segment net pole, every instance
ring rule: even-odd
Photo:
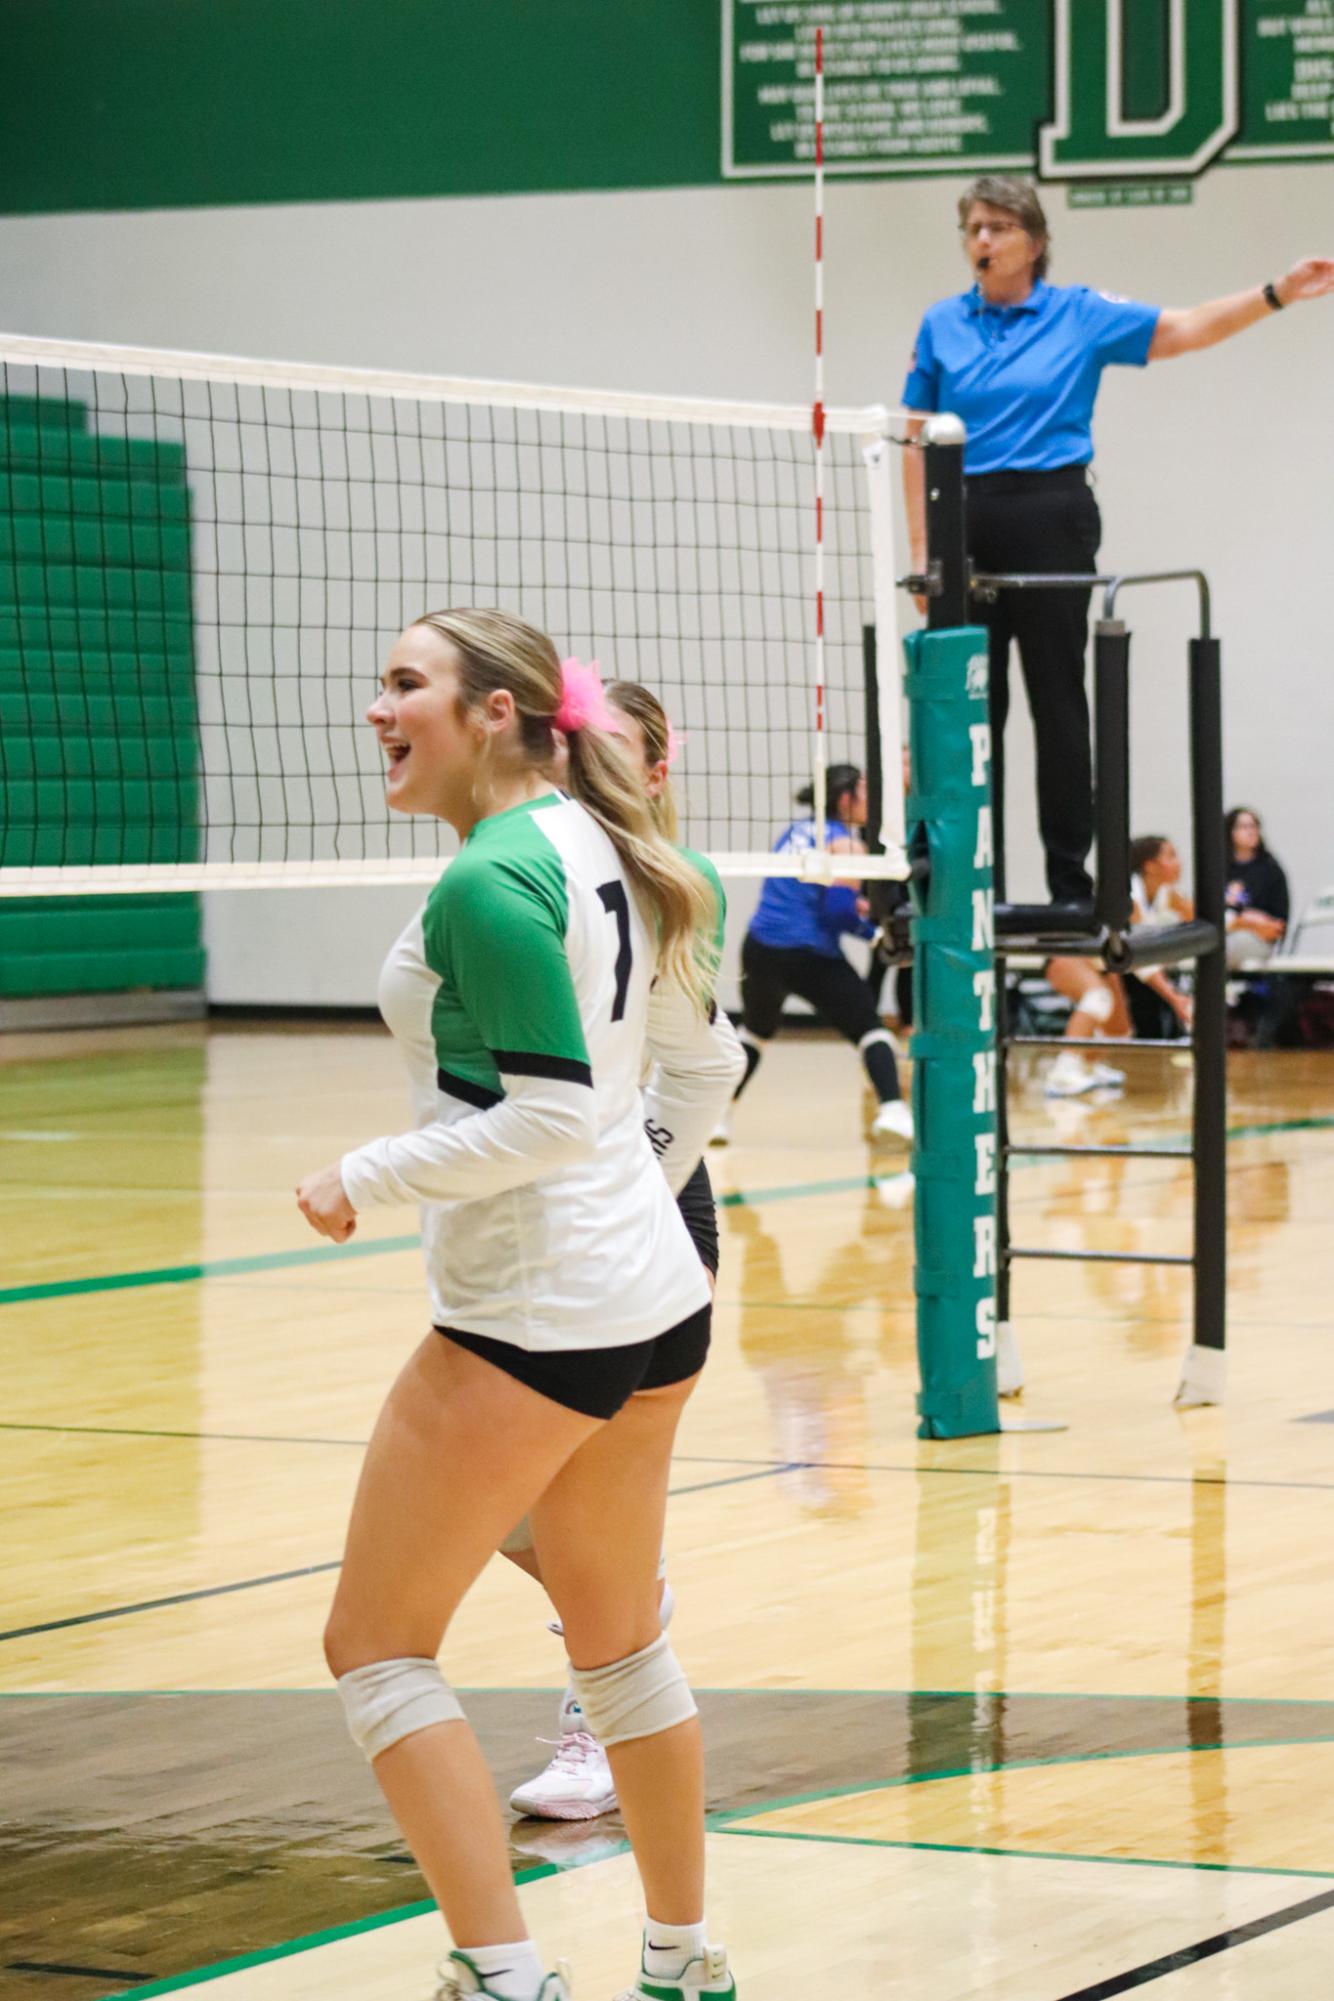
[[[814,638],[815,726],[813,792],[816,854],[823,857],[827,846],[827,752],[825,732],[824,508],[825,438],[824,374],[824,98],[823,27],[817,26],[815,34],[815,77],[814,84],[815,140],[814,194],[815,222],[814,249],[815,341],[812,429],[814,440],[815,529],[814,556]]]
[[[914,883],[915,1029],[911,1046],[917,1189],[914,1219],[918,1349],[921,1377],[919,1437],[954,1438],[999,1432],[996,1304],[998,1167],[997,979],[994,946],[994,838],[986,631],[969,623],[964,523],[963,426],[948,416],[932,418],[926,432],[928,558],[943,587],[930,601],[927,630],[907,635],[912,784],[907,818],[926,848],[929,870]]]
[[[904,737],[901,683],[894,669],[903,656],[898,616],[893,506],[889,439],[881,436],[862,449],[867,478],[873,589],[875,657],[882,666],[878,708],[878,747],[880,782],[874,824],[868,824],[868,844],[900,863],[903,876],[907,875],[904,785],[902,779]]]

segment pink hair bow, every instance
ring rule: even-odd
[[[613,729],[613,721],[602,687],[599,663],[595,661],[585,664],[572,655],[561,663],[563,691],[561,703],[553,718],[555,726],[567,734],[589,726],[608,731]]]
[[[678,733],[669,721],[667,738],[666,761],[670,767],[674,764],[682,748],[688,739],[687,733]]]

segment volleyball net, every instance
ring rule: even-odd
[[[822,856],[783,865],[768,850],[798,791],[843,759],[884,772],[883,850],[858,865],[867,876],[904,876],[889,413],[882,409],[824,411],[821,604],[814,587],[815,459],[810,410],[385,374],[0,337],[0,894],[22,895],[432,879],[454,843],[439,823],[388,814],[380,754],[364,716],[392,639],[417,614],[450,605],[501,605],[549,631],[561,652],[599,660],[606,678],[643,681],[661,695],[686,746],[675,775],[685,840],[730,874],[821,873]],[[867,745],[868,679],[876,656],[892,666]]]

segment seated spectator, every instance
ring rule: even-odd
[[[1260,817],[1251,808],[1237,806],[1226,815],[1227,867],[1226,892],[1227,962],[1230,969],[1254,966],[1268,960],[1285,933],[1290,914],[1289,888],[1284,870],[1265,845]]]
[[[1188,921],[1194,917],[1194,904],[1179,889],[1182,867],[1179,854],[1172,840],[1162,835],[1146,835],[1133,840],[1130,845],[1132,928]],[[1144,966],[1137,968],[1127,985],[1127,1000],[1136,1036],[1154,1039],[1172,1039],[1189,1031],[1192,1017],[1191,1000],[1178,989],[1161,968]]]

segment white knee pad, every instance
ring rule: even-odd
[[[1085,993],[1074,1005],[1077,1012],[1082,1012],[1097,1024],[1105,1023],[1112,1015],[1115,1005],[1115,997],[1110,987],[1099,985]]]
[[[647,1648],[602,1668],[580,1670],[571,1665],[570,1678],[589,1727],[605,1747],[660,1733],[699,1713],[683,1671],[663,1633]]]
[[[340,1676],[337,1683],[351,1735],[370,1761],[408,1736],[435,1724],[463,1720],[463,1709],[432,1658],[410,1657],[373,1663]]]
[[[504,1539],[499,1546],[500,1552],[507,1554],[523,1553],[534,1549],[534,1538],[530,1517],[526,1515]]]
[[[882,1043],[887,1045],[893,1053],[896,1047],[893,1038],[885,1028],[881,1027],[869,1031],[857,1042],[858,1051],[865,1051],[871,1044]]]

